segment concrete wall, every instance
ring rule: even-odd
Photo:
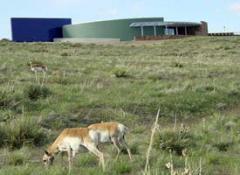
[[[200,35],[207,36],[208,34],[208,23],[204,21],[201,21],[201,24],[197,32],[196,31],[196,35]]]
[[[163,21],[163,18],[138,18],[134,19],[126,19],[114,20],[86,23],[74,25],[65,25],[63,28],[63,37],[66,38],[112,38],[119,39],[122,41],[127,41],[134,40],[135,37],[137,37],[141,36],[141,32],[140,28],[130,28],[129,25],[134,22]],[[153,36],[154,32],[153,27],[147,27],[143,29],[145,35]],[[162,34],[163,32],[163,28],[159,27],[157,32],[158,34]]]
[[[62,42],[77,43],[100,43],[100,44],[104,43],[108,44],[106,43],[119,43],[120,41],[120,39],[103,38],[56,38],[55,37],[54,42]]]

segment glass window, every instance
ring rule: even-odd
[[[165,28],[165,35],[175,35],[175,33],[174,29],[169,28]]]

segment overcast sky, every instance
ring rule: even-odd
[[[0,5],[0,38],[11,38],[10,17],[63,17],[72,18],[74,24],[84,22],[99,20],[140,17],[164,17],[166,21],[185,21],[198,22],[202,20],[209,22],[209,32],[222,32],[225,25],[225,31],[240,32],[240,0],[1,0]]]

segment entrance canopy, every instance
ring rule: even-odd
[[[160,27],[164,28],[165,32],[165,35],[187,35],[193,33],[194,33],[194,31],[190,31],[191,28],[200,27],[201,25],[200,23],[186,22],[169,22],[157,21],[154,21],[150,22],[134,22],[129,25],[130,28],[136,28],[140,27],[141,31],[141,35],[143,38],[144,34],[144,27],[153,27],[154,31],[154,36],[157,36],[157,27]]]

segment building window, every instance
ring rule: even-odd
[[[175,33],[174,29],[169,28],[165,28],[165,32],[164,30],[165,34],[166,35],[175,35]]]

